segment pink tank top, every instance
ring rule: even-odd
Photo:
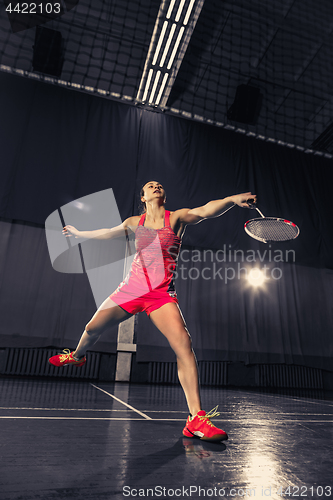
[[[139,280],[147,283],[149,290],[165,288],[170,293],[175,292],[174,281],[174,275],[181,243],[181,239],[176,235],[170,226],[170,211],[165,211],[164,227],[160,229],[156,229],[148,228],[144,226],[146,214],[142,215],[135,233],[136,254],[132,266],[130,279]]]

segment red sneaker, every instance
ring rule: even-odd
[[[85,356],[79,360],[75,360],[73,357],[73,353],[74,351],[72,352],[71,353],[69,349],[64,349],[63,353],[53,356],[48,360],[50,364],[59,367],[66,365],[74,365],[78,367],[79,367],[83,366],[86,362],[86,356]]]
[[[218,441],[227,440],[228,436],[226,432],[218,428],[211,423],[210,418],[216,417],[221,414],[216,411],[218,407],[217,405],[213,410],[206,414],[204,410],[199,411],[194,417],[188,417],[185,428],[183,430],[183,435],[187,437],[198,437],[202,440],[211,441]]]

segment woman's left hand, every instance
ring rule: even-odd
[[[251,208],[251,205],[256,204],[257,198],[255,194],[254,196],[251,192],[247,192],[245,193],[244,193],[232,196],[232,201],[239,206],[243,208]]]

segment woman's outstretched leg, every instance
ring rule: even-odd
[[[178,377],[185,394],[190,413],[194,415],[201,410],[201,406],[199,386],[198,369],[195,355],[192,349],[191,339],[183,318],[176,303],[168,303],[150,314],[150,318],[155,325],[165,336],[169,342],[171,347],[176,355],[177,361]]]
[[[76,348],[73,354],[75,358],[79,359],[83,357],[88,349],[96,343],[105,329],[116,325],[129,318],[131,315],[115,303],[109,298],[107,298],[98,309],[90,321],[88,322]]]
[[[132,316],[116,304],[108,297],[98,309],[92,318],[88,323],[80,339],[75,351],[66,353],[54,356],[49,359],[50,363],[56,366],[62,366],[68,364],[74,364],[77,366],[81,366],[86,362],[85,355],[86,351],[96,343],[105,329],[116,325]]]
[[[178,377],[184,391],[189,409],[190,415],[187,420],[183,433],[186,437],[192,437],[197,436],[204,440],[217,441],[226,440],[229,436],[221,429],[219,429],[210,422],[210,418],[220,415],[215,411],[212,413],[207,414],[201,408],[198,371],[196,359],[195,355],[192,349],[191,339],[180,311],[178,305],[174,303],[167,303],[155,311],[151,312],[150,317],[154,324],[165,336],[168,340],[177,357]]]

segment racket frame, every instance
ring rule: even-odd
[[[255,207],[257,211],[261,214],[261,218],[256,218],[248,220],[244,225],[244,229],[249,236],[259,241],[266,243],[269,241],[288,241],[292,239],[294,239],[299,236],[300,231],[297,225],[291,221],[288,220],[283,218],[271,217],[267,217],[263,216],[257,207]],[[276,221],[281,221],[286,224],[291,226],[297,230],[297,231],[294,237],[287,240],[271,240],[262,238],[253,234],[247,227],[248,224],[255,221],[261,221],[262,219]]]
[[[263,213],[259,210],[254,202],[253,197],[247,200],[250,209],[255,209],[260,214],[261,218],[254,218],[247,221],[244,225],[244,229],[247,234],[254,239],[266,243],[270,241],[289,241],[293,239],[297,238],[300,233],[300,229],[296,224],[289,220],[283,218],[273,217],[265,217]],[[250,222],[263,220],[261,219],[277,221],[281,221],[288,225],[289,225],[296,229],[296,233],[294,237],[286,240],[275,240],[265,239],[255,235],[246,227]],[[221,214],[222,215],[235,206],[235,203]]]

